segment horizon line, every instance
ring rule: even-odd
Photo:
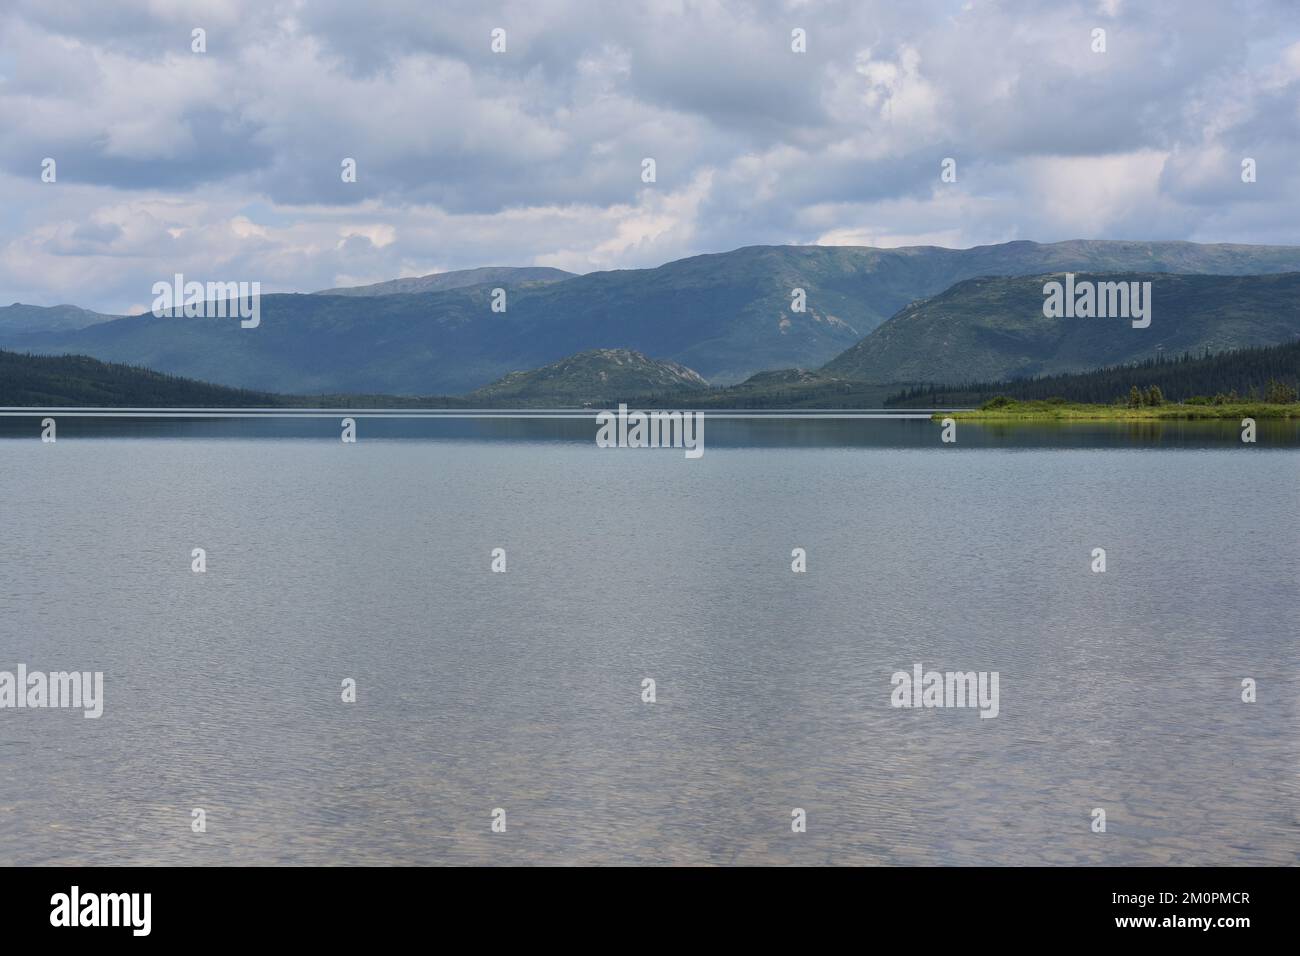
[[[14,418],[59,415],[74,417],[161,418],[230,418],[307,419],[348,417],[432,419],[436,418],[567,419],[594,419],[610,409],[563,410],[559,409],[523,410],[466,409],[460,410],[375,408],[371,409],[324,409],[238,408],[226,410],[215,408],[104,408],[92,406],[65,406],[59,407],[11,406],[0,408],[0,418]],[[643,413],[658,412],[696,413],[715,418],[739,420],[746,419],[872,419],[929,420],[934,413],[970,409],[911,409],[907,411],[835,409],[801,412],[748,412],[742,409],[709,410],[685,408],[664,409],[650,408]]]
[[[665,261],[655,266],[594,269],[589,272],[574,272],[559,267],[532,264],[519,266],[483,265],[415,275],[405,275],[348,286],[337,286],[309,291],[287,291],[260,293],[258,297],[273,295],[323,295],[334,293],[346,298],[346,291],[405,280],[422,279],[486,269],[553,269],[574,278],[616,272],[650,271],[677,263],[708,256],[724,256],[750,249],[855,249],[885,252],[927,249],[961,252],[1023,243],[1041,246],[1060,245],[1070,243],[1088,243],[1183,244],[1201,246],[1236,246],[1256,248],[1278,248],[1299,249],[1300,244],[1256,243],[1219,241],[1214,242],[1183,239],[1123,239],[1075,237],[1068,239],[1049,241],[1030,239],[1015,239],[964,246],[948,246],[924,243],[889,246],[848,244],[796,243],[757,243],[714,252],[700,252]],[[25,302],[15,299],[5,308],[22,305],[47,309],[67,306],[118,318],[129,318],[150,315],[148,311],[140,313],[101,312],[67,301],[49,305]],[[0,293],[0,302],[9,297]],[[390,295],[426,293],[386,293]],[[568,281],[560,278],[556,283]]]

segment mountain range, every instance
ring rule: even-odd
[[[461,394],[482,388],[514,372],[533,370],[592,349],[631,350],[685,367],[716,384],[735,383],[771,369],[820,369],[834,377],[895,382],[954,381],[1086,368],[1148,355],[1151,348],[1235,347],[1279,341],[1294,332],[1294,278],[1277,277],[1279,285],[1231,278],[1300,272],[1300,247],[1080,240],[1049,244],[1021,241],[969,249],[761,246],[683,259],[655,268],[574,275],[551,269],[497,267],[304,294],[270,294],[260,297],[261,324],[249,330],[232,320],[138,316],[96,320],[47,309],[48,324],[32,306],[0,307],[0,347],[46,354],[75,353],[241,388],[299,393]],[[1138,275],[1156,282],[1175,272],[1186,279],[1157,286],[1153,327],[1110,336],[1103,320],[1048,320],[1041,315],[1043,276],[1067,271],[1096,276]],[[505,311],[492,310],[498,287],[505,290]],[[804,312],[791,309],[797,290],[803,290]]]
[[[486,284],[510,284],[514,285],[551,283],[574,277],[574,273],[546,267],[482,267],[409,278],[402,278],[366,285],[323,290],[315,294],[326,295],[374,296],[442,291]]]
[[[0,308],[0,335],[46,332],[71,331],[122,318],[120,316],[98,313],[72,305],[61,305],[49,307],[34,306],[15,302],[9,306]]]

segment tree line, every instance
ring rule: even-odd
[[[1224,352],[1185,353],[1175,357],[1156,357],[1137,364],[1101,368],[1095,371],[957,385],[925,384],[906,388],[884,400],[887,407],[935,407],[979,405],[999,395],[1021,402],[1057,398],[1072,402],[1096,404],[1122,403],[1137,407],[1176,402],[1202,404],[1248,401],[1287,403],[1296,401],[1300,383],[1300,340],[1275,346],[1245,348]]]

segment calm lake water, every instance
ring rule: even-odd
[[[1295,864],[1300,861],[1297,629],[1300,624],[1300,444],[1295,423],[1265,428],[1257,446],[1243,446],[1230,425],[959,430],[958,445],[943,447],[929,421],[707,421],[705,456],[688,462],[679,450],[597,450],[590,421],[361,420],[358,445],[338,442],[338,421],[79,421],[67,418],[54,445],[40,443],[36,418],[0,425],[0,669],[104,671],[103,718],[62,710],[0,710],[0,864],[688,863],[693,864]],[[892,672],[927,669],[999,672],[1000,710],[891,708]],[[794,547],[807,549],[807,574],[791,573]],[[194,547],[207,549],[207,573],[190,572]],[[1092,548],[1106,548],[1107,572],[1091,573]],[[790,832],[794,807],[807,810],[807,833]],[[1091,833],[1092,808],[1106,809],[1107,832]],[[507,550],[507,574],[489,571],[496,547]],[[1258,702],[1240,701],[1245,677],[1258,681]],[[342,679],[356,679],[357,702],[340,701]],[[206,810],[207,833],[190,831],[194,807]],[[656,680],[656,703],[641,702],[642,679]],[[491,832],[493,808],[506,810],[507,832]]]

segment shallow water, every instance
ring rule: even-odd
[[[335,418],[297,421],[60,421],[57,444],[40,444],[35,421],[4,420],[1,440],[0,669],[104,671],[104,716],[54,710],[0,710],[0,863],[556,863],[1295,864],[1300,858],[1296,731],[1300,454],[1293,422],[1268,431],[1250,448],[1220,423],[1143,432],[1112,425],[1000,430],[961,426],[957,446],[940,446],[933,423],[871,420],[709,422],[701,460],[673,451],[596,449],[590,421],[360,420],[360,443],[343,446]],[[891,708],[892,672],[925,669],[999,672],[999,711]],[[808,573],[791,573],[793,547],[807,549]],[[507,549],[507,574],[489,571],[494,547]],[[190,572],[193,547],[207,549],[207,573]],[[1108,571],[1091,573],[1092,548],[1106,548]],[[1258,702],[1240,701],[1244,677],[1258,681]],[[807,810],[807,833],[790,832],[794,807]],[[357,680],[357,703],[340,701],[342,679]],[[1106,809],[1107,832],[1091,832],[1092,808]],[[207,833],[190,831],[194,807],[206,810]],[[506,809],[507,833],[492,833],[491,812]],[[656,703],[640,700],[645,677],[656,680]]]

